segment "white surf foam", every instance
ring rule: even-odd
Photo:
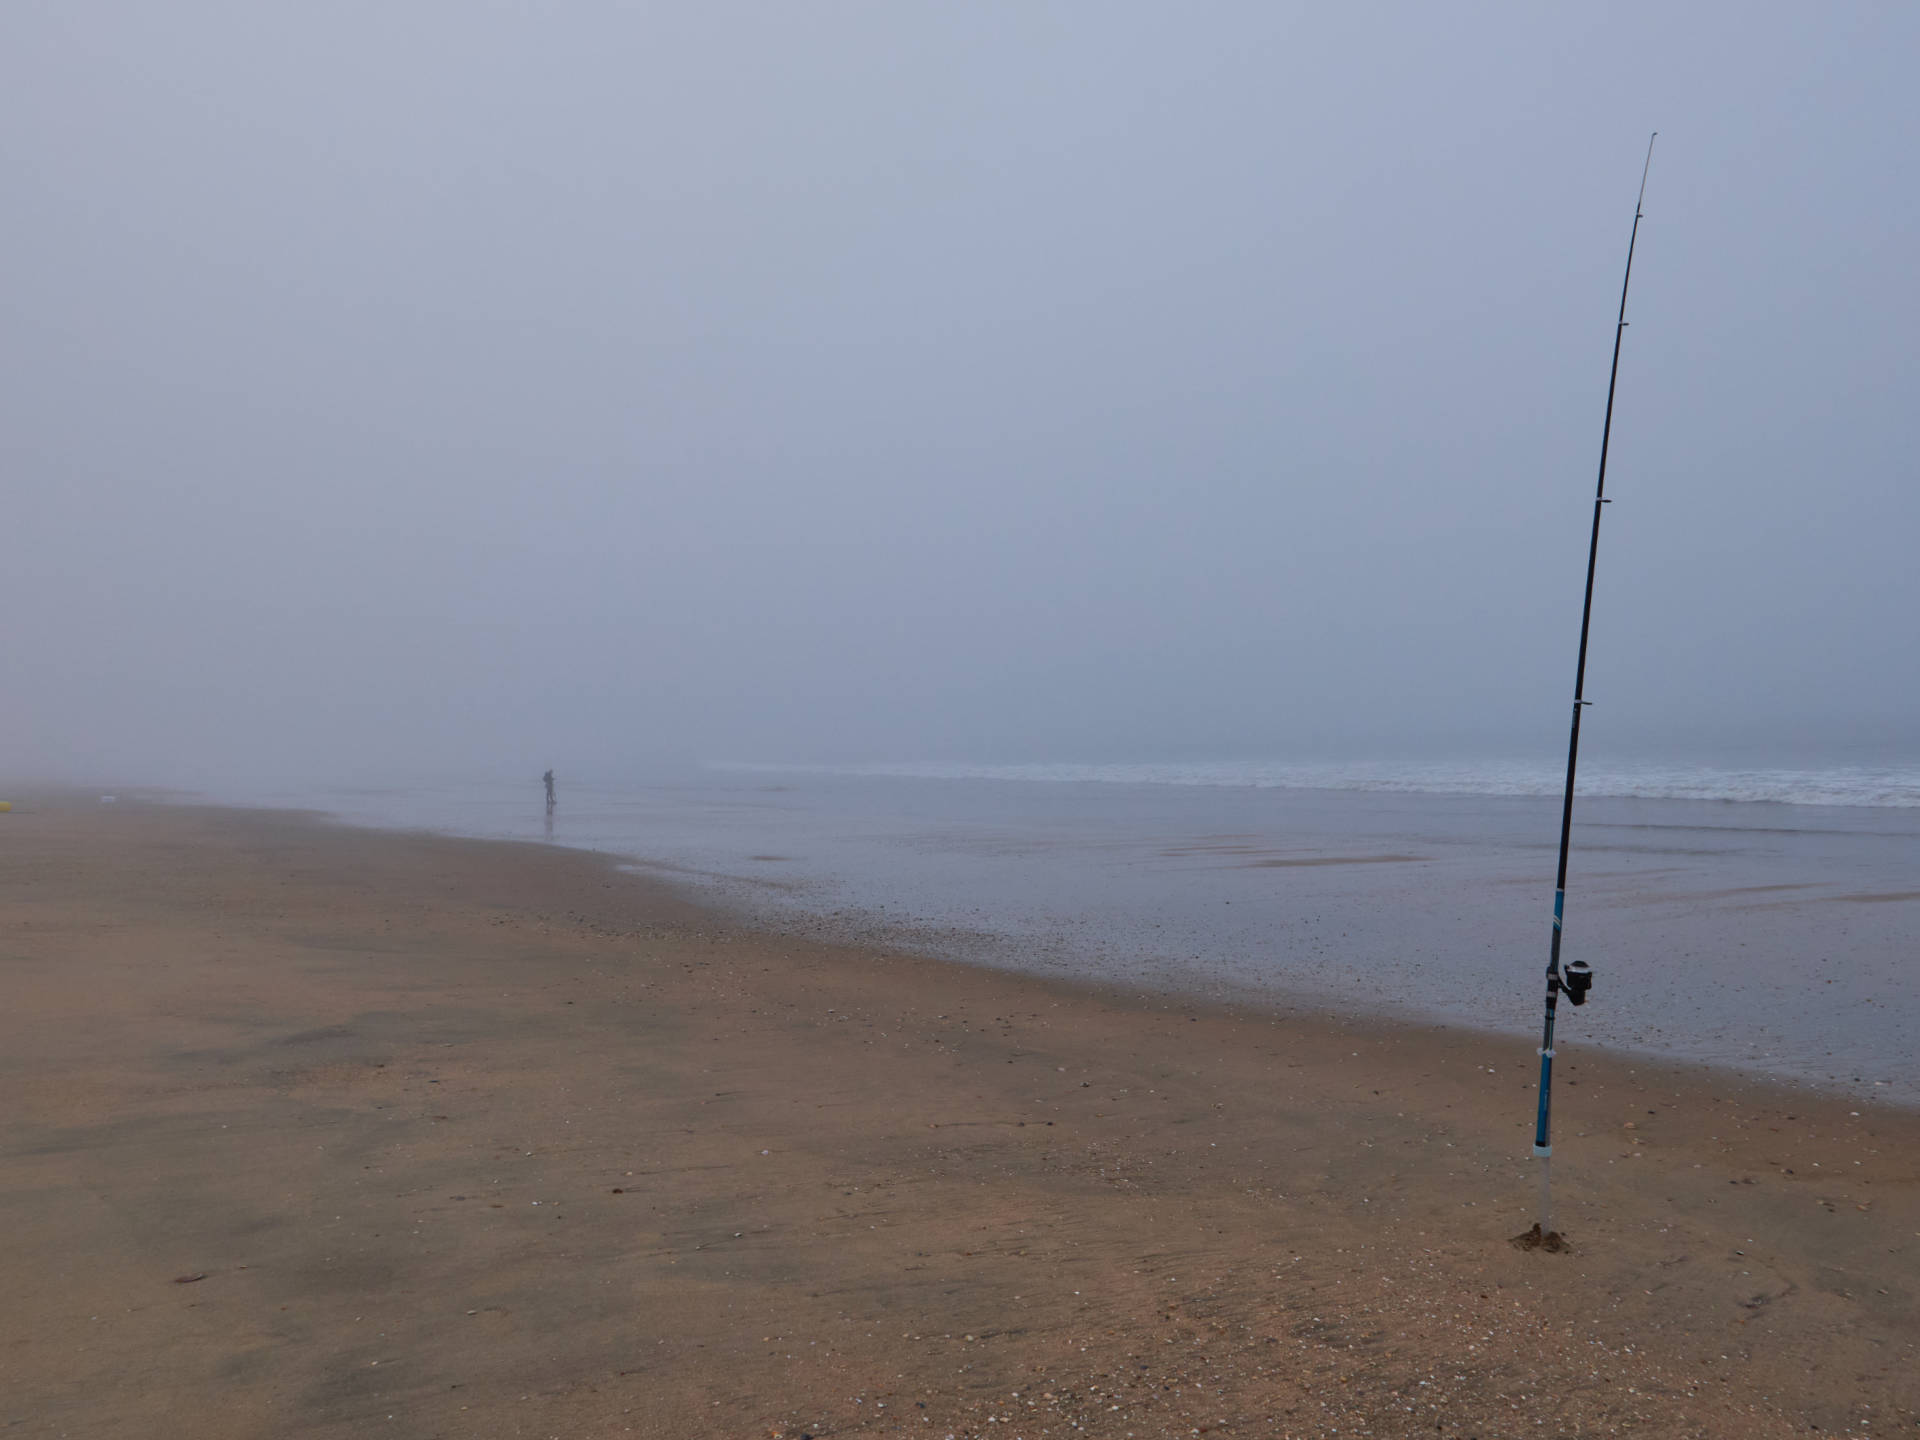
[[[1504,760],[1393,762],[1301,762],[1244,760],[1199,762],[981,764],[940,762],[871,762],[835,765],[790,765],[727,761],[718,769],[922,779],[986,780],[1052,783],[1106,783],[1509,796],[1559,796],[1565,771],[1558,763]],[[1920,765],[1836,766],[1813,768],[1727,768],[1687,764],[1601,762],[1581,768],[1577,792],[1586,796],[1774,803],[1798,805],[1920,808]]]

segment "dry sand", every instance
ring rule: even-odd
[[[0,1315],[0,1428],[66,1436],[1137,1436],[1767,1436],[1797,1432],[1917,1433],[1920,1116],[1564,1047],[1556,1179],[1570,1254],[1522,1253],[1507,1242],[1531,1218],[1530,1045],[1464,1033],[1355,1023],[1298,1010],[1208,1009],[738,930],[592,854],[333,828],[301,819],[34,795],[0,820],[3,1293]]]

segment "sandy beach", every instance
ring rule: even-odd
[[[1920,1113],[1563,1045],[1555,1170],[1566,1254],[1523,1253],[1508,1242],[1532,1220],[1531,1044],[1464,1031],[1353,1021],[1290,1006],[1207,1006],[746,929],[603,856],[555,848],[356,830],[289,816],[20,792],[1,825],[4,1281],[0,1424],[22,1435],[121,1436],[1116,1436],[1742,1436],[1912,1433],[1920,1412]]]

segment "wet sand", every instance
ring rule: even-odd
[[[1319,1008],[1500,1031],[1523,1040],[1538,1034],[1540,997],[1531,983],[1547,950],[1560,820],[1559,797],[1037,782],[704,771],[652,783],[572,786],[557,816],[544,816],[533,788],[476,782],[290,793],[273,808],[317,809],[357,823],[496,839],[544,839],[631,857],[690,894],[751,924],[843,943],[944,956],[1045,978],[1247,1001],[1308,997]],[[1598,1003],[1581,1010],[1568,1038],[1675,1060],[1720,1065],[1920,1108],[1920,1072],[1902,1064],[1920,1015],[1906,966],[1920,948],[1920,809],[1583,796],[1577,806],[1566,915],[1568,944],[1596,970]]]
[[[5,1284],[0,1323],[0,1422],[25,1435],[757,1436],[1660,1435],[1911,1434],[1920,1402],[1920,1114],[1563,1046],[1555,1180],[1569,1254],[1522,1253],[1507,1242],[1531,1220],[1530,1045],[1461,1031],[1354,1023],[1285,1004],[1212,1008],[738,928],[591,853],[338,828],[293,817],[19,795],[0,827]]]

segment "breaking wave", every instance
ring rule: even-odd
[[[1555,763],[1509,761],[1349,762],[1214,761],[1170,763],[1071,763],[978,764],[937,762],[874,762],[832,765],[721,764],[720,769],[900,778],[1270,788],[1503,796],[1554,796],[1561,793],[1565,768]],[[1602,762],[1581,766],[1577,791],[1586,796],[1776,803],[1797,805],[1920,808],[1920,765],[1840,766],[1804,769],[1772,768],[1724,768],[1683,764]]]

